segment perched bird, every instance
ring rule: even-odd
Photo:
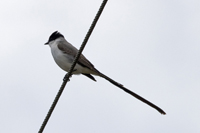
[[[71,66],[75,57],[78,52],[77,48],[76,48],[67,41],[62,34],[57,31],[56,31],[51,34],[47,43],[45,43],[45,45],[49,45],[51,49],[51,52],[55,61],[60,68],[67,72],[69,72]],[[95,81],[97,80],[91,75],[101,76],[100,77],[104,78],[116,86],[120,88],[126,92],[152,107],[154,108],[162,114],[166,114],[164,111],[157,106],[145,99],[135,93],[124,87],[124,86],[117,82],[113,80],[96,69],[92,63],[83,55],[81,54],[75,67],[72,73],[73,74],[82,74]]]

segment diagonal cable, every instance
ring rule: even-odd
[[[86,35],[86,36],[83,41],[81,46],[75,58],[69,71],[65,76],[63,80],[63,82],[53,102],[43,122],[40,128],[38,133],[42,133],[49,119],[50,118],[53,111],[63,91],[67,82],[72,75],[73,70],[83,50],[87,42],[88,41],[91,34],[101,14],[108,0],[103,0],[103,1],[91,25],[89,30]]]

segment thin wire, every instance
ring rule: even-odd
[[[91,25],[89,30],[86,35],[86,37],[85,37],[79,50],[78,53],[75,58],[69,71],[65,76],[63,80],[63,82],[53,102],[42,124],[38,133],[42,133],[49,119],[50,118],[53,111],[63,91],[67,82],[72,75],[72,72],[82,52],[87,42],[88,41],[91,34],[101,14],[108,0],[103,0],[103,1]]]

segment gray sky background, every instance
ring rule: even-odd
[[[167,115],[163,116],[155,110],[122,91],[102,78],[96,77],[97,83],[83,76],[73,76],[67,85],[44,131],[46,133],[129,133],[133,132],[142,133],[152,132],[150,133],[195,133],[200,132],[200,97],[200,10],[200,0],[170,0],[166,1],[162,0],[122,0],[109,0],[105,9],[83,53],[95,66],[98,70],[115,80],[121,83],[126,87],[154,103],[166,111]],[[79,48],[92,21],[102,1],[103,0],[57,0],[53,1],[37,0],[0,0],[0,24],[1,30],[0,34],[1,40],[0,50],[1,70],[0,78],[1,82],[0,86],[1,90],[0,97],[0,126],[1,124],[0,132],[5,133],[37,133],[62,82],[65,72],[56,65],[52,57],[49,46],[44,45],[51,33],[57,30],[61,32],[70,43]]]

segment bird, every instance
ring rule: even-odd
[[[50,36],[48,40],[45,44],[50,46],[51,52],[55,62],[60,68],[67,72],[69,72],[69,71],[74,60],[78,52],[78,49],[75,47],[65,39],[64,35],[57,31],[54,31]],[[145,99],[137,94],[126,88],[121,84],[117,82],[105,75],[95,68],[93,64],[82,54],[81,54],[76,64],[72,73],[76,75],[81,74],[89,78],[94,81],[96,81],[96,80],[93,75],[102,77],[103,78],[107,80],[113,84],[139,100],[145,103],[155,109],[159,112],[164,115],[166,114],[163,110],[154,104]]]

